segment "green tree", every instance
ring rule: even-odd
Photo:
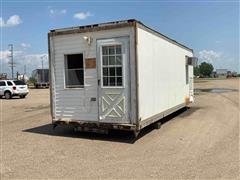
[[[209,77],[213,71],[213,69],[214,69],[212,64],[206,62],[202,62],[199,66],[199,71],[200,75],[204,76],[205,77]]]
[[[28,84],[35,84],[36,83],[36,79],[32,77],[30,77],[28,81]]]
[[[194,67],[194,76],[199,76],[200,75],[199,70],[199,66],[195,66],[197,67]]]

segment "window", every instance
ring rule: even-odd
[[[112,46],[103,46],[102,49],[102,78],[103,86],[122,86],[123,84],[122,67],[123,69],[122,60],[122,49],[121,45],[116,45]]]
[[[6,86],[6,85],[4,81],[0,81],[0,86]]]
[[[186,85],[190,84],[189,83],[189,63],[191,63],[191,58],[187,56],[185,56],[185,77]]]
[[[14,85],[26,85],[26,83],[22,81],[12,81],[16,84]]]
[[[185,65],[186,77],[186,84],[189,84],[189,74],[188,65]]]
[[[13,86],[12,82],[11,81],[7,81],[8,86]]]
[[[66,55],[65,66],[65,77],[66,87],[71,88],[80,88],[84,87],[84,73],[83,58],[83,54],[73,54],[71,55]]]

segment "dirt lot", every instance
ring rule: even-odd
[[[182,111],[166,119],[161,129],[157,130],[149,127],[142,131],[138,140],[134,141],[133,137],[129,133],[123,132],[113,132],[108,135],[101,135],[90,133],[73,132],[71,128],[62,128],[58,127],[53,131],[50,124],[49,93],[47,89],[42,89],[38,90],[31,90],[29,96],[25,99],[1,100],[1,146],[2,154],[0,164],[2,168],[1,175],[1,179],[39,179],[54,178],[58,179],[101,178],[124,178],[147,179],[151,178],[164,179],[207,179],[205,178],[223,179],[230,178],[237,179],[239,166],[239,91],[222,93],[210,92],[198,92],[196,96],[196,102],[186,111]],[[202,81],[195,84],[195,87],[204,89],[211,88],[228,88],[239,89],[239,80],[220,80]]]

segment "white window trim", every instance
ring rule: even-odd
[[[101,44],[100,47],[100,69],[101,73],[100,71],[101,77],[101,88],[106,89],[108,88],[113,89],[121,89],[125,88],[125,61],[123,59],[127,58],[126,55],[124,44],[124,43],[116,41],[111,41],[113,42],[106,42]],[[122,66],[121,64],[122,70],[122,86],[104,86],[103,83],[103,60],[102,56],[103,58],[102,50],[103,46],[115,46],[117,45],[121,45],[122,49]]]
[[[86,84],[85,73],[86,69],[85,68],[85,54],[83,51],[81,52],[65,53],[64,53],[63,57],[64,55],[64,61],[63,71],[64,73],[63,72],[64,76],[63,74],[64,81],[63,79],[64,85],[64,90],[82,90],[84,89]],[[84,83],[82,87],[67,87],[66,84],[66,60],[68,59],[66,59],[68,55],[75,55],[78,54],[82,54],[83,56],[83,75]]]

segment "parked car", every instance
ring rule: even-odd
[[[14,96],[19,96],[21,98],[25,98],[28,93],[29,93],[28,87],[23,81],[17,80],[0,80],[0,98],[4,97],[3,96],[7,99],[11,99]]]

